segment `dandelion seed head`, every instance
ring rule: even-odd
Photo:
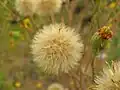
[[[29,16],[33,15],[36,9],[36,4],[35,0],[16,0],[15,5],[16,9],[20,14],[21,15],[25,16]]]
[[[62,0],[38,0],[36,5],[37,7],[36,12],[38,13],[36,14],[43,15],[54,13],[59,12],[62,5]]]
[[[49,85],[47,90],[64,90],[64,89],[63,85],[62,85],[58,83],[55,83],[51,84],[50,87]]]
[[[66,73],[68,73],[71,69],[76,67],[78,64],[78,62],[81,58],[83,54],[83,50],[84,46],[82,42],[81,38],[79,34],[75,33],[74,29],[71,28],[66,26],[63,24],[52,24],[48,26],[44,26],[44,28],[37,33],[34,37],[31,47],[32,49],[33,59],[38,65],[40,67],[45,71],[48,73],[56,74],[56,75],[61,72]]]
[[[104,68],[102,74],[101,72],[101,76],[96,76],[95,83],[97,84],[95,90],[120,90],[120,62],[116,63],[113,65],[113,68]]]

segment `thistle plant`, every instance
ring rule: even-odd
[[[120,37],[119,39],[120,33],[119,34],[120,24],[119,18],[120,12],[120,0],[0,0],[0,9],[1,13],[0,18],[0,42],[1,40],[0,49],[0,59],[4,61],[4,64],[2,63],[0,68],[5,72],[7,77],[10,70],[14,68],[18,71],[17,77],[20,79],[25,77],[24,84],[21,85],[22,80],[18,80],[15,85],[24,89],[35,88],[39,88],[51,90],[53,89],[58,90],[65,90],[66,87],[69,90],[86,90],[93,85],[95,90],[119,90],[119,75]],[[46,81],[48,77],[54,78],[55,80],[50,82],[54,84],[49,83],[50,80]],[[13,66],[18,66],[23,75],[19,75],[19,70]],[[7,78],[6,83],[12,81],[11,78]],[[98,74],[103,68],[103,71],[100,77]],[[28,73],[32,74],[30,75],[36,79],[31,79]],[[36,81],[42,82],[43,79],[43,83],[36,83]],[[30,85],[27,88],[26,84]],[[11,58],[13,62],[10,62]],[[61,85],[57,83],[63,84]]]
[[[110,30],[110,26],[104,26],[98,30],[92,37],[91,41],[93,45],[92,44],[93,48],[93,52],[96,54],[103,50],[104,49],[108,48],[108,46],[110,42],[113,35],[113,33],[111,29]]]

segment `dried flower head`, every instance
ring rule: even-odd
[[[98,31],[94,33],[91,39],[91,43],[93,48],[93,52],[96,54],[97,53],[99,53],[99,51],[103,51],[102,50],[110,48],[110,44],[112,40],[111,37],[112,39],[113,33],[111,29],[110,30],[111,26],[112,25],[107,25],[109,26],[105,26],[99,29]]]
[[[31,46],[32,48],[33,59],[38,65],[40,67],[45,71],[48,73],[54,74],[58,75],[57,74],[62,72],[67,73],[73,68],[75,68],[78,63],[78,62],[81,58],[83,54],[83,44],[81,40],[81,38],[78,34],[73,31],[75,30],[71,28],[66,26],[63,24],[52,24],[48,26],[44,26],[42,30],[41,30],[36,34],[34,38]]]
[[[100,28],[97,33],[98,33],[101,38],[103,39],[107,39],[107,40],[111,38],[113,36],[113,32],[111,30],[109,26],[105,26],[101,28]]]
[[[29,16],[33,15],[34,11],[35,13],[36,7],[36,2],[33,0],[16,0],[15,5],[16,9],[21,15],[25,16]]]
[[[47,90],[64,90],[64,89],[63,85],[62,85],[58,83],[55,83],[51,84],[50,87],[49,85]]]
[[[62,0],[38,0],[36,5],[37,9],[36,8],[36,13],[40,15],[44,15],[54,13],[59,12],[62,5]]]
[[[120,62],[115,63],[113,64],[113,68],[105,68],[103,69],[103,73],[101,73],[101,76],[97,76],[95,81],[97,85],[96,86],[95,90],[120,90]]]

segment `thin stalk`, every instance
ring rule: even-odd
[[[31,19],[32,27],[33,27],[35,31],[39,29],[37,26],[37,25],[34,20],[32,15],[30,18]]]
[[[11,10],[5,5],[4,4],[1,0],[0,3],[0,5],[10,12],[13,13],[12,10]]]
[[[74,11],[77,5],[77,0],[73,0],[70,5],[70,8],[68,13],[69,19],[69,24],[71,27],[73,20]]]
[[[68,12],[69,24],[70,27],[72,24],[72,11],[70,9]]]
[[[51,13],[50,16],[50,18],[53,24],[55,23],[55,17],[53,13]]]
[[[32,39],[30,34],[26,31],[24,32],[26,33],[24,33],[28,42],[29,45],[31,41],[31,39]]]
[[[64,6],[61,10],[60,18],[62,19],[60,19],[62,23],[65,23],[65,19],[63,14],[64,12]]]
[[[91,65],[92,71],[92,80],[94,84],[95,76],[95,58],[93,58],[92,61]]]
[[[88,64],[87,62],[85,69],[84,70],[84,72],[87,72],[88,68],[92,61],[91,58],[89,62],[88,60]]]
[[[69,13],[69,4],[70,3],[69,0],[66,0],[65,8],[68,13]],[[70,22],[69,18],[69,14],[68,15],[68,22],[70,25],[69,20]]]
[[[80,77],[74,72],[70,72],[73,78],[77,80],[78,81],[80,81]]]
[[[63,16],[61,16],[61,22],[64,23],[65,23],[65,20]]]
[[[74,90],[72,89],[76,90],[80,90],[79,89],[76,82],[80,82],[75,78],[74,77],[72,74],[68,74],[68,75],[73,82],[72,83],[72,88],[70,84],[70,90]]]
[[[70,3],[69,0],[65,1],[67,2],[65,6],[65,8],[68,14],[68,25],[71,26],[72,24],[73,16],[73,12],[76,6],[76,0],[75,0]]]

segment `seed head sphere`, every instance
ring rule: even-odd
[[[32,51],[33,56],[33,60],[38,66],[42,68],[42,70],[48,73],[57,75],[62,72],[64,73],[68,73],[71,69],[76,67],[78,64],[78,60],[79,62],[83,54],[84,47],[83,43],[79,34],[75,32],[75,30],[63,24],[50,24],[52,25],[44,26],[43,29],[39,30],[34,37],[32,41],[31,49]]]

